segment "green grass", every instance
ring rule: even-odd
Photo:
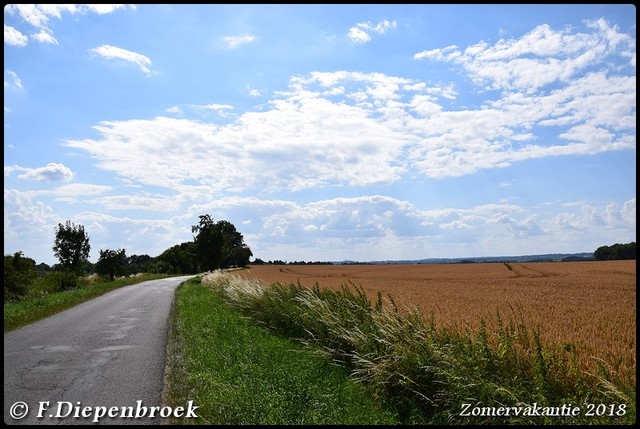
[[[167,353],[167,373],[164,399],[165,405],[184,406],[191,399],[197,407],[198,420],[192,421],[174,421],[165,423],[224,424],[392,424],[398,423],[393,412],[381,409],[364,386],[351,379],[346,369],[331,363],[308,347],[290,339],[275,334],[249,320],[238,311],[225,304],[221,292],[203,287],[196,278],[185,283],[176,290]]]
[[[496,315],[497,329],[490,331],[482,320],[478,332],[439,327],[432,315],[429,321],[417,311],[399,312],[391,298],[385,301],[379,296],[377,302],[371,303],[362,289],[352,285],[345,285],[341,291],[316,288],[310,290],[298,285],[267,285],[222,272],[216,272],[203,278],[203,284],[224,294],[224,301],[269,330],[321,349],[329,360],[340,363],[384,405],[397,411],[400,423],[453,424],[629,424],[635,421],[635,380],[620,380],[603,361],[600,375],[585,373],[577,366],[573,350],[544,343],[537,331],[517,320],[502,320],[501,315]],[[576,416],[519,415],[483,417],[461,415],[463,404],[494,409],[501,407],[547,407],[578,406],[583,411]],[[611,406],[622,413],[611,415],[604,413],[587,415],[589,408],[601,404],[609,411]]]
[[[27,298],[20,301],[10,302],[4,302],[4,332],[9,331],[47,317],[67,309],[117,288],[137,283],[144,281],[168,277],[167,275],[155,274],[145,274],[143,275],[134,277],[117,279],[113,281],[106,281],[87,284],[77,289],[44,294],[42,296]]]

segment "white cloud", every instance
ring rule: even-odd
[[[234,49],[244,44],[247,44],[255,40],[255,36],[248,34],[243,35],[233,36],[227,36],[223,37],[224,42],[227,47],[231,49]]]
[[[5,72],[4,87],[14,87],[18,89],[22,89],[23,87],[21,79],[20,79],[16,73],[10,70],[6,69],[5,68]]]
[[[455,46],[422,51],[414,55],[414,59],[450,62],[461,65],[475,82],[493,89],[526,91],[530,93],[556,82],[568,82],[580,72],[602,62],[607,56],[622,53],[629,56],[631,51],[635,52],[635,42],[633,37],[619,32],[617,27],[612,27],[603,19],[593,22],[587,22],[587,27],[593,31],[589,33],[574,33],[570,27],[556,32],[549,25],[543,24],[521,37],[513,39],[501,39],[492,46],[485,42],[480,42],[461,51]]]
[[[113,195],[111,196],[105,196],[92,200],[86,201],[90,203],[103,205],[107,210],[145,210],[157,212],[174,212],[180,208],[181,200],[173,196],[168,197],[159,195],[155,196],[145,195]]]
[[[562,212],[543,216],[527,208],[511,204],[486,204],[465,208],[446,208],[422,211],[410,202],[380,195],[369,195],[360,197],[327,199],[300,204],[283,200],[267,200],[254,197],[227,197],[212,200],[208,203],[191,206],[188,211],[190,219],[196,219],[199,214],[210,213],[216,219],[226,219],[237,225],[243,225],[242,231],[255,256],[264,259],[300,260],[303,253],[305,259],[331,260],[352,259],[356,255],[367,255],[368,259],[392,260],[431,257],[450,257],[530,254],[556,252],[594,251],[600,244],[612,241],[627,242],[628,231],[635,228],[635,198],[620,204],[613,202],[601,207],[559,207]],[[549,247],[549,236],[554,236],[553,249]],[[331,249],[329,255],[321,249]]]
[[[254,97],[258,97],[263,95],[263,91],[256,89],[251,88],[251,85],[247,83],[246,88],[249,94],[250,95]]]
[[[33,196],[52,196],[70,201],[76,201],[76,197],[84,196],[99,195],[112,189],[112,186],[78,183],[73,183],[71,184],[63,185],[50,190],[43,190],[25,191],[25,194]]]
[[[18,176],[19,178],[40,181],[67,181],[73,179],[73,173],[69,168],[62,164],[56,163],[50,163],[45,166],[37,168],[28,168],[15,166],[16,171],[17,170],[25,171],[26,172]]]
[[[356,26],[350,28],[347,35],[350,40],[355,43],[364,43],[368,42],[372,39],[370,35],[372,33],[384,34],[388,30],[392,28],[396,28],[397,24],[396,20],[392,21],[385,20],[378,23],[379,24],[374,25],[370,22],[357,23]]]
[[[53,213],[52,208],[39,201],[33,201],[32,196],[26,193],[16,190],[4,189],[4,241],[5,253],[9,248],[11,253],[23,249],[25,244],[25,240],[39,239],[41,237],[47,237],[48,232],[53,240],[54,228],[59,218]],[[46,248],[50,249],[53,241],[46,243]],[[35,257],[31,255],[24,255],[30,257]]]
[[[151,59],[144,55],[135,52],[109,45],[103,45],[99,47],[91,49],[91,51],[104,58],[110,60],[116,59],[117,60],[122,60],[133,64],[140,68],[145,74],[150,75],[152,71],[148,68],[151,66]]]
[[[128,6],[123,4],[14,4],[10,4],[5,7],[5,12],[18,17],[40,31],[29,36],[40,43],[47,43],[58,44],[53,34],[53,32],[48,26],[51,17],[61,19],[63,13],[76,14],[84,14],[89,13],[106,14]],[[9,43],[18,41],[20,43],[15,46],[25,46],[27,43],[27,37],[11,27],[8,28],[15,30],[18,34],[9,31]],[[5,24],[5,43],[8,43],[7,28]],[[135,5],[128,5],[129,8],[135,9]]]
[[[58,45],[58,42],[53,35],[48,32],[43,30],[38,33],[31,35],[30,37],[35,40],[41,43],[46,43]]]
[[[135,10],[136,6],[135,5],[113,4],[86,4],[85,7],[90,11],[94,12],[98,14],[106,14],[111,13],[121,8],[128,7]]]
[[[365,43],[370,41],[371,40],[371,36],[363,30],[359,28],[355,27],[353,27],[349,29],[348,36],[354,43]]]
[[[564,155],[585,155],[617,150],[635,150],[635,74],[613,73],[607,59],[603,58],[586,72],[566,82],[558,82],[553,90],[531,93],[528,86],[522,91],[505,91],[481,107],[455,111],[449,107],[458,94],[450,82],[437,85],[384,74],[340,71],[312,73],[291,78],[289,90],[277,92],[264,109],[236,114],[228,124],[157,117],[150,120],[106,121],[95,127],[102,138],[70,141],[66,145],[86,151],[98,159],[101,167],[141,184],[150,184],[175,189],[192,182],[216,192],[233,192],[255,189],[271,191],[347,185],[356,186],[394,182],[411,170],[435,178],[462,176],[484,169],[504,168],[522,160]],[[500,49],[483,46],[486,51],[504,52],[513,49],[549,53],[571,49],[546,41],[551,46],[533,47],[533,32],[526,36],[526,44],[513,39]],[[233,107],[224,103],[192,106],[222,112]],[[548,132],[554,126],[555,138],[549,139]],[[480,50],[475,44],[475,57],[482,57]],[[561,41],[571,36],[562,32]],[[550,29],[541,29],[538,33],[547,34]],[[211,160],[215,160],[217,167],[211,168]],[[589,39],[588,34],[575,40]]]
[[[18,30],[11,26],[4,24],[4,43],[11,46],[26,46],[28,43],[28,37],[23,34]]]
[[[213,104],[199,105],[192,105],[191,107],[198,109],[212,110],[216,111],[229,109],[233,109],[235,108],[231,105],[223,104],[219,104],[211,103]]]
[[[173,106],[166,109],[167,114],[168,113],[178,113],[176,114],[182,113],[182,109],[180,107],[176,106]]]

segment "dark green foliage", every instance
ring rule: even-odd
[[[71,290],[75,289],[81,285],[80,277],[74,273],[69,271],[52,271],[38,281],[38,289],[39,289],[46,293],[50,293]]]
[[[127,257],[124,249],[114,250],[108,249],[102,250],[99,251],[100,256],[98,261],[95,265],[95,270],[98,274],[110,276],[109,277],[112,282],[116,275],[120,276],[124,275],[127,263]]]
[[[192,227],[192,232],[196,234],[194,241],[196,248],[196,255],[202,271],[211,271],[219,268],[240,267],[246,266],[249,262],[251,256],[253,255],[250,249],[244,242],[242,234],[238,232],[233,224],[225,220],[214,222],[209,214],[199,216],[200,220],[198,224]]]
[[[173,246],[165,251],[156,258],[155,268],[155,272],[167,274],[193,274],[198,272],[198,266],[196,256],[196,250],[194,242],[185,242],[178,245]]]
[[[617,243],[611,246],[602,246],[597,249],[594,253],[594,258],[597,260],[625,260],[636,259],[636,242],[629,242],[631,243],[623,244]]]
[[[32,282],[36,277],[36,266],[34,260],[24,256],[22,252],[18,251],[13,255],[4,255],[4,302],[20,299],[26,295]]]
[[[146,254],[140,255],[135,255],[127,257],[126,270],[125,274],[130,275],[141,273],[148,273],[152,272],[155,259],[150,256]]]
[[[59,259],[63,270],[72,272],[78,275],[82,274],[85,264],[88,260],[90,249],[89,238],[85,231],[84,226],[72,224],[70,220],[63,224],[58,224],[56,231],[55,243],[53,247],[54,255]]]

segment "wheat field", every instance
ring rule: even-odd
[[[574,349],[582,368],[595,373],[599,363],[605,362],[608,369],[635,386],[636,360],[636,261],[545,262],[507,263],[346,265],[252,265],[246,270],[235,272],[240,276],[270,283],[299,283],[307,287],[318,285],[322,288],[339,289],[344,285],[360,286],[373,301],[380,291],[385,296],[391,296],[399,308],[416,307],[427,317],[433,316],[439,325],[475,332],[483,319],[489,328],[496,323],[498,313],[503,321],[511,320],[539,330],[541,339],[545,344]]]

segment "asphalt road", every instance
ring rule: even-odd
[[[4,334],[4,424],[92,424],[95,419],[101,424],[159,424],[158,411],[153,419],[148,417],[153,406],[160,406],[163,386],[168,319],[175,288],[193,275],[149,281],[117,289],[53,316]],[[25,407],[15,402],[23,402],[30,409],[24,418],[16,419],[11,416],[24,413]],[[124,411],[125,419],[107,417],[109,413],[119,416]],[[104,406],[105,417],[97,418],[102,411]],[[134,418],[137,412],[140,417],[144,412],[146,417]],[[118,411],[108,411],[112,407],[118,407]]]

